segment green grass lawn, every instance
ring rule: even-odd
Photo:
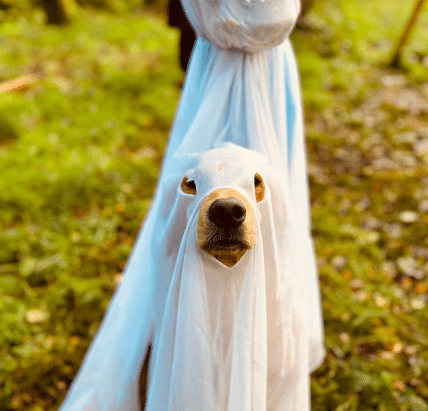
[[[428,141],[428,59],[420,58],[428,55],[427,29],[428,9],[423,15],[408,47],[403,54],[403,71],[392,71],[386,66],[412,7],[412,2],[386,1],[365,1],[355,2],[342,0],[318,3],[316,10],[308,16],[305,26],[294,32],[293,38],[300,64],[306,113],[306,123],[312,205],[313,231],[319,263],[328,354],[325,362],[312,378],[313,410],[428,410],[428,316],[427,312],[428,234],[428,183],[427,176],[428,152],[422,148]]]
[[[40,10],[0,21],[0,81],[36,71],[44,72],[44,79],[24,91],[0,94],[0,410],[53,411],[60,404],[105,311],[150,203],[180,91],[181,74],[177,62],[177,35],[158,17],[136,11],[113,14],[98,10],[82,9],[79,17],[67,27],[46,26]],[[292,35],[301,72],[305,110],[314,238],[319,262],[328,357],[312,379],[312,410],[428,411],[428,56],[428,10],[425,10],[403,56],[403,70],[394,72],[386,66],[413,4],[399,0],[320,0]]]

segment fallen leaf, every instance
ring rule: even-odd
[[[352,280],[351,280],[349,284],[350,288],[354,291],[360,290],[364,287],[365,283],[360,279],[356,278]]]
[[[398,354],[402,352],[403,350],[403,344],[399,342],[393,345],[392,350],[395,354]]]
[[[423,297],[425,296],[419,296],[411,300],[410,304],[411,308],[417,310],[421,310],[425,308],[426,304],[426,299]]]
[[[389,307],[389,302],[382,296],[377,296],[375,300],[376,305],[380,308],[385,309]]]
[[[339,339],[340,339],[342,343],[347,344],[349,344],[351,341],[350,335],[346,332],[341,332],[339,335]]]
[[[416,293],[421,294],[423,294],[427,293],[428,289],[428,285],[424,282],[419,282],[415,285],[415,289]]]
[[[413,284],[413,283],[412,279],[408,277],[404,277],[401,281],[400,284],[403,289],[407,290],[411,288]]]
[[[397,390],[401,392],[405,390],[406,386],[403,382],[399,380],[394,382],[394,386]]]
[[[32,310],[31,310],[26,313],[25,318],[30,324],[39,324],[44,322],[48,318],[48,314],[44,311],[36,309]]]
[[[418,264],[416,260],[411,256],[406,256],[408,257],[402,257],[398,258],[397,263],[398,268],[405,274],[409,276],[413,276],[412,275],[416,270],[418,266]]]
[[[404,211],[399,214],[399,220],[405,223],[413,223],[419,220],[419,216],[416,212],[409,210],[406,211]]]
[[[342,256],[336,256],[332,259],[331,263],[337,270],[341,270],[348,260],[346,257]]]

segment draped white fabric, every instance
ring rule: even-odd
[[[287,38],[293,28],[300,10],[300,0],[182,0],[186,13],[196,32],[199,36],[207,39],[220,48],[254,52],[264,51],[280,44]]]
[[[255,54],[220,49],[207,40],[197,38],[153,203],[127,265],[122,282],[114,296],[100,328],[70,389],[59,411],[133,411],[139,409],[138,379],[148,344],[153,343],[147,411],[196,410],[306,411],[310,409],[309,373],[321,364],[324,356],[323,333],[318,281],[310,230],[308,195],[299,82],[294,56],[288,39],[278,47]],[[232,187],[246,197],[254,207],[256,218],[256,243],[234,267],[228,268],[196,247],[197,213],[205,195],[217,187]],[[252,185],[255,171],[267,181],[266,199],[256,204]],[[181,180],[190,171],[198,187],[197,196],[186,195],[179,189]],[[215,165],[219,162],[225,165],[225,172],[219,172]]]
[[[296,384],[304,394],[303,398],[308,398],[308,336],[305,301],[307,288],[301,280],[304,271],[293,222],[290,202],[285,187],[259,154],[233,145],[227,145],[222,148],[209,151],[194,158],[190,174],[199,192],[195,198],[176,190],[179,179],[170,185],[174,193],[174,206],[164,213],[169,222],[179,229],[179,238],[159,238],[157,246],[172,250],[174,262],[158,279],[161,290],[155,291],[156,299],[155,346],[147,410],[258,410],[275,409]],[[211,192],[220,187],[235,188],[251,202],[256,215],[256,243],[235,266],[228,268],[198,248],[196,239],[198,215],[201,201]],[[255,204],[254,177],[256,171],[262,175],[268,188],[263,201]],[[190,165],[183,156],[177,155],[175,169]],[[277,216],[273,212],[278,209],[286,211]],[[164,232],[169,237],[171,229]]]

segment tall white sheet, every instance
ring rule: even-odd
[[[299,83],[295,60],[288,40],[279,46],[264,52],[252,54],[220,49],[199,37],[194,50],[177,113],[153,204],[125,270],[124,279],[115,294],[98,333],[60,411],[127,411],[138,409],[138,378],[148,343],[153,341],[149,396],[147,409],[159,411],[180,410],[274,410],[309,411],[309,373],[321,363],[324,355],[323,332],[318,283],[310,231],[308,195]],[[195,218],[205,193],[217,187],[234,187],[252,202],[257,218],[257,239],[255,247],[247,252],[237,265],[227,269],[195,247]],[[250,184],[255,172],[268,176],[268,200],[255,204]],[[200,179],[197,197],[183,194],[179,189],[180,181],[189,170]],[[212,167],[219,159],[227,165],[228,172],[218,174]],[[229,145],[226,149],[210,151],[215,147],[222,147],[229,142],[252,151]],[[268,160],[266,164],[254,151],[263,154]],[[226,305],[230,315],[222,316]]]
[[[306,270],[306,282],[309,294],[308,311],[311,324],[311,362],[314,370],[321,364],[324,354],[322,316],[320,302],[318,277],[310,232],[310,222],[309,201],[300,86],[295,57],[288,39],[281,45],[265,52],[252,54],[220,49],[204,39],[198,39],[193,52],[182,96],[170,138],[165,160],[165,169],[169,168],[169,159],[176,153],[203,152],[228,142],[257,151],[265,155],[269,161],[282,175],[283,180],[287,182],[293,205],[293,211],[300,231],[299,240],[304,250]]]

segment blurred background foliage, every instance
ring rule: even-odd
[[[112,293],[121,279],[121,275],[142,221],[150,205],[168,135],[178,100],[183,75],[178,66],[177,31],[166,27],[166,1],[116,0],[0,0],[0,92],[0,112],[0,410],[52,411],[59,406],[98,327]],[[385,0],[308,0],[292,38],[300,66],[305,114],[314,235],[320,273],[327,351],[326,361],[312,377],[312,410],[428,411],[428,405],[428,61],[428,10],[423,7],[406,45],[401,51],[400,70],[390,68],[391,57],[417,1]],[[54,22],[55,6],[63,18]]]

